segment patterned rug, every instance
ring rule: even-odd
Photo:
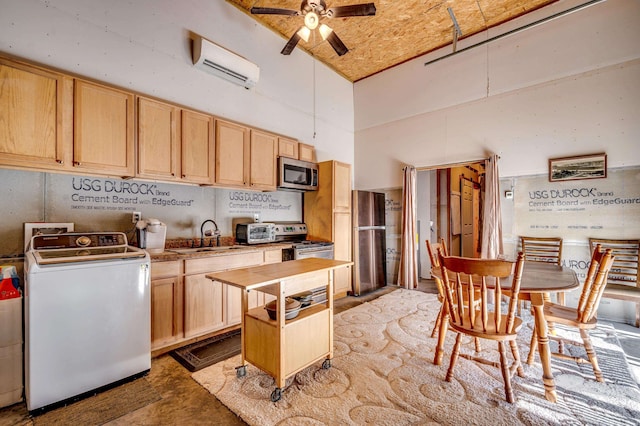
[[[512,381],[517,402],[513,404],[506,403],[502,378],[499,369],[460,358],[451,383],[444,381],[455,333],[449,332],[447,337],[445,361],[440,367],[432,363],[436,340],[429,337],[440,305],[435,295],[407,290],[398,290],[334,316],[334,357],[331,368],[324,370],[319,362],[288,379],[281,400],[275,403],[269,400],[274,387],[274,379],[250,365],[244,378],[237,378],[235,369],[240,363],[239,355],[192,374],[193,378],[250,425],[396,425],[425,424],[458,425],[640,425],[640,390],[633,378],[612,326],[603,323],[591,335],[606,382],[596,383],[590,366],[554,358],[552,362],[558,397],[556,405],[544,399],[541,368],[538,358],[532,366],[524,366],[525,378],[515,376]],[[532,329],[525,323],[519,343],[521,355],[525,360]],[[483,356],[497,357],[496,342],[483,341]],[[473,352],[473,340],[465,338],[462,351]],[[533,319],[527,316],[526,321],[530,324]]]

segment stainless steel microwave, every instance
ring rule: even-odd
[[[317,164],[309,162],[297,160],[285,157],[279,157],[278,162],[278,167],[279,171],[278,178],[278,189],[301,191],[310,191],[317,190],[318,186],[318,168]]]

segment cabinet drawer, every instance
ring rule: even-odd
[[[265,250],[264,255],[264,264],[278,263],[282,262],[282,249],[278,249],[274,250]]]
[[[329,276],[330,272],[326,271],[319,271],[298,276],[290,280],[287,280],[285,285],[286,291],[285,297],[286,296],[314,289],[320,287],[327,286],[329,282]]]
[[[182,261],[169,261],[165,262],[151,262],[151,278],[152,280],[157,278],[177,276],[181,274],[181,267]]]
[[[194,259],[189,259],[185,261],[185,274],[189,275],[193,274],[220,271],[244,267],[259,265],[263,263],[263,251],[254,251],[256,252],[226,255],[221,255],[204,258]]]

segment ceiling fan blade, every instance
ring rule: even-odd
[[[345,46],[341,39],[338,37],[334,31],[330,31],[332,32],[326,37],[326,41],[327,40],[338,55],[339,56],[341,56],[347,53],[349,49]]]
[[[299,30],[294,33],[280,53],[284,55],[290,55],[293,50],[296,46],[301,38],[299,34]]]
[[[334,18],[356,16],[372,16],[376,14],[376,8],[374,3],[367,3],[363,4],[359,4],[335,7],[327,9],[326,16],[330,18]]]
[[[301,13],[296,10],[276,8],[258,7],[252,7],[250,10],[251,14],[256,14],[279,15],[284,15],[291,16],[298,15]]]

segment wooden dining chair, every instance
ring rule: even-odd
[[[438,337],[438,340],[434,356],[434,364],[439,365],[443,354],[447,327],[447,313],[445,302],[445,296],[443,283],[437,275],[432,274],[438,290],[438,300],[442,303],[437,318],[431,333],[431,338]],[[441,238],[439,243],[432,244],[427,240],[425,241],[431,262],[432,270],[436,269],[440,269],[439,256],[439,252],[448,257],[448,252],[445,240]],[[476,353],[482,351],[481,344],[479,338],[474,339]],[[442,326],[445,320],[444,329]],[[476,295],[476,300],[480,299]],[[440,330],[444,330],[440,334],[439,333]]]
[[[640,271],[639,267],[640,247],[640,240],[625,240],[589,238],[590,248],[592,252],[599,243],[603,249],[611,248],[615,259],[608,277],[607,284],[602,297],[632,302],[636,304],[635,326],[640,328]]]
[[[446,244],[442,237],[439,243],[430,244],[432,243],[428,240],[425,241],[428,253],[431,263],[431,269],[439,269],[440,267],[438,256],[438,250],[441,250],[444,255],[448,255]],[[431,334],[431,338],[435,338],[440,327],[443,315],[443,305],[441,305],[436,321]],[[443,304],[445,299],[443,285],[440,279],[433,275],[438,292],[438,300]]]
[[[558,352],[551,352],[551,355],[563,359],[573,360],[578,363],[591,363],[597,381],[602,382],[604,381],[588,332],[597,326],[596,314],[600,300],[607,283],[607,277],[612,266],[614,259],[611,248],[604,250],[598,244],[593,252],[590,264],[577,307],[573,308],[546,302],[543,309],[546,321],[577,328],[583,342],[574,341],[557,335],[549,335],[549,339],[558,342]],[[563,346],[559,343],[585,347],[587,358],[564,354]],[[534,328],[530,346],[530,350],[527,360],[527,364],[532,364],[537,348],[537,329]]]
[[[457,359],[461,356],[485,364],[501,368],[504,384],[506,399],[510,404],[515,401],[510,378],[517,373],[520,377],[524,377],[523,371],[516,341],[518,331],[522,325],[522,320],[515,315],[516,312],[524,261],[524,255],[520,252],[515,262],[505,260],[468,258],[439,255],[441,273],[449,316],[449,327],[458,334],[451,355],[450,363],[446,376],[446,381],[452,380]],[[460,354],[460,347],[463,335],[497,341],[500,362],[493,361],[473,355]],[[506,313],[502,313],[501,304],[504,287],[513,295],[507,301]],[[505,345],[508,341],[513,359],[509,366]],[[476,294],[479,294],[479,310],[476,306]]]
[[[563,241],[562,238],[554,237],[541,237],[521,236],[520,239],[521,249],[525,256],[526,261],[553,263],[561,266]],[[558,304],[565,305],[565,296],[563,292],[559,292],[557,295]],[[549,295],[545,295],[545,300],[550,300]]]

